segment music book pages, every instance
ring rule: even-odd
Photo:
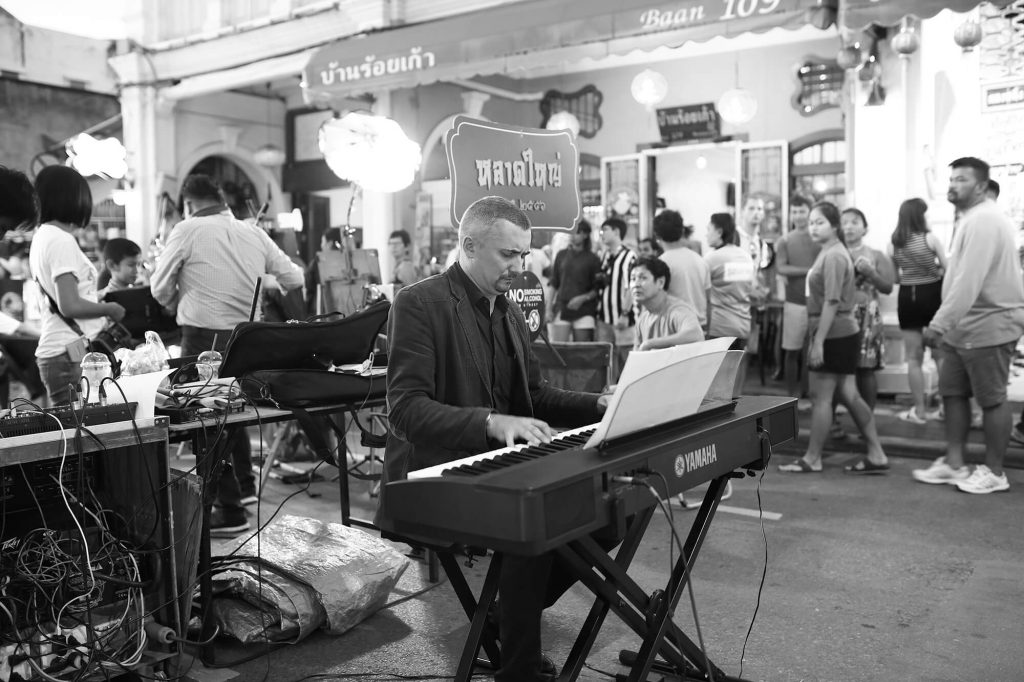
[[[611,440],[696,413],[706,399],[728,400],[733,398],[736,375],[743,353],[739,351],[727,351],[734,339],[727,337],[651,351],[635,351],[630,353],[601,422],[584,447],[595,447],[606,441]]]

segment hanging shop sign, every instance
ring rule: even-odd
[[[701,103],[703,104],[687,105],[657,109],[657,120],[662,141],[667,143],[676,142],[684,142],[714,139],[721,136],[721,120],[714,103]]]
[[[1024,108],[1024,79],[986,84],[982,86],[982,111],[986,113],[992,113],[1009,110]]]
[[[518,304],[524,314],[529,332],[531,341],[536,340],[544,326],[545,303],[544,288],[537,276],[529,270],[525,270],[511,283],[510,288],[506,295],[508,299]]]
[[[573,230],[582,213],[578,179],[579,153],[571,133],[507,125],[458,116],[445,138],[452,187],[451,210],[452,223],[457,229],[464,211],[475,201],[486,196],[500,196],[512,201],[528,215],[534,228]]]
[[[313,55],[305,69],[302,84],[307,101],[327,100],[375,91],[511,71],[550,64],[552,50],[565,59],[565,50],[572,50],[574,58],[593,57],[678,46],[717,37],[764,31],[778,27],[795,28],[809,24],[824,28],[832,23],[838,0],[568,0],[523,0],[441,19],[344,38],[324,46]]]

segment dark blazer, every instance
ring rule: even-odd
[[[387,400],[390,429],[385,454],[385,481],[405,478],[408,471],[431,466],[504,446],[487,438],[485,420],[491,409],[491,394],[486,363],[491,361],[489,350],[480,340],[473,305],[455,267],[402,289],[395,297],[388,321],[389,354],[387,380]],[[530,348],[529,333],[524,316],[518,305],[510,301],[507,314],[520,379],[513,384],[524,393],[513,398],[512,404],[527,406],[525,416],[534,416],[555,426],[574,427],[600,421],[596,394],[567,391],[551,387],[541,378],[539,365]]]

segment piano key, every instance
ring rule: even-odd
[[[465,465],[471,465],[482,460],[491,460],[508,453],[517,453],[534,448],[554,447],[553,452],[562,450],[584,444],[596,428],[595,423],[561,432],[554,437],[551,444],[542,444],[535,446],[530,446],[526,444],[519,444],[512,447],[501,448],[426,468],[408,472],[408,479],[416,479],[441,476],[443,472]],[[460,475],[468,472],[461,471]]]

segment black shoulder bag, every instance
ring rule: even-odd
[[[111,365],[112,377],[116,379],[121,375],[121,363],[115,358],[115,351],[120,348],[131,348],[131,334],[124,326],[110,319],[106,326],[92,339],[88,338],[74,319],[66,316],[61,312],[55,300],[46,290],[37,278],[36,283],[49,302],[50,310],[56,315],[76,334],[85,341],[86,346],[92,351],[102,353],[108,357]],[[71,361],[79,361],[81,357],[76,360],[73,356]]]

